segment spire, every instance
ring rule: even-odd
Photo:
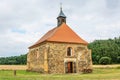
[[[60,12],[57,18],[57,26],[60,26],[63,22],[66,23],[66,17],[62,10],[62,3],[60,3]]]
[[[62,3],[60,3],[60,12],[58,16],[58,17],[62,16],[60,17],[65,17],[66,19],[66,17],[63,12],[62,9]]]

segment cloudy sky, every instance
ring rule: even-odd
[[[63,4],[63,10],[65,14],[67,17],[67,23],[78,35],[84,39],[89,42],[91,42],[97,39],[105,39],[112,38],[120,36],[120,0],[0,0],[0,57],[7,56],[14,56],[24,54],[28,52],[28,47],[33,44],[40,38],[49,30],[55,27],[56,27],[57,21],[56,19],[59,13],[60,9],[60,2],[64,3]]]

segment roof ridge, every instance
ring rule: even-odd
[[[57,28],[56,32],[60,29],[62,29],[60,28],[65,26],[76,36],[76,39],[81,40],[81,43],[85,44],[84,43],[88,44],[89,43],[84,40],[73,31],[67,24],[63,23],[59,26],[59,28]],[[55,32],[47,41],[51,41],[51,40],[52,39],[53,42],[54,40],[51,38],[54,38],[52,37],[56,38],[54,37],[56,34]],[[63,36],[64,36],[64,35],[63,34]],[[57,37],[57,36],[56,35],[56,37]],[[59,41],[58,40],[58,42],[59,42]]]
[[[87,43],[89,43],[84,40],[73,30],[66,24],[69,29],[78,37],[82,40],[86,42]]]
[[[48,39],[47,37],[48,41],[52,36],[54,36],[57,31],[58,29],[59,31],[59,28],[63,25],[64,21],[59,27],[54,27],[57,29],[55,29],[53,34],[52,32],[52,34]]]
[[[46,40],[53,36],[54,36],[55,32],[57,31],[59,27],[56,27],[51,30],[52,31],[53,29],[53,33],[51,33],[51,34]],[[49,31],[48,30],[48,32],[49,32]]]
[[[46,37],[47,34],[50,33],[51,31],[53,31],[58,28],[56,27],[50,30],[37,41],[37,40],[36,43],[31,46],[29,48],[32,47],[44,41],[46,41],[48,38],[51,37],[54,33],[52,33],[52,35],[49,35],[49,37]],[[45,38],[46,37],[46,38]],[[42,40],[43,39],[43,40]]]

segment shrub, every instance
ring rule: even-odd
[[[106,65],[111,63],[111,58],[109,57],[101,57],[99,61],[99,65],[100,64]]]
[[[119,66],[117,67],[116,68],[116,69],[120,69],[120,66]]]
[[[82,72],[85,73],[92,73],[93,70],[91,69],[83,69]]]
[[[120,56],[117,57],[117,62],[120,63]]]

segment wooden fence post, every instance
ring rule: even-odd
[[[16,76],[16,70],[14,70],[14,76]]]

